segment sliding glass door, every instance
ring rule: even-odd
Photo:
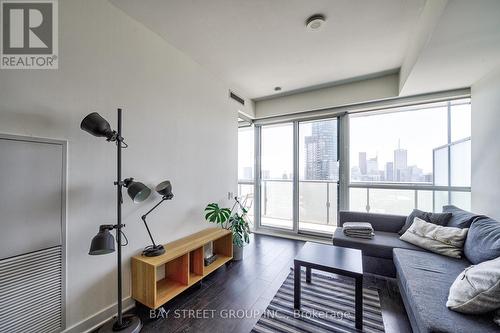
[[[285,229],[293,230],[293,183],[294,167],[293,144],[294,132],[292,123],[285,123],[285,124],[262,126],[261,131],[261,143],[260,198],[260,226]]]
[[[263,125],[259,127],[260,164],[259,194],[260,198],[260,227],[286,229],[295,233],[331,234],[335,228],[338,209],[339,151],[338,147],[339,135],[339,122],[337,118],[310,121],[292,122],[274,125]]]
[[[336,225],[338,198],[339,165],[338,150],[338,120],[335,118],[313,121],[299,122],[299,152],[299,171],[298,194],[299,206],[298,227],[299,231],[318,233],[332,233]]]

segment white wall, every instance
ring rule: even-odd
[[[262,118],[326,108],[369,101],[398,96],[399,86],[399,77],[397,73],[376,78],[362,80],[304,92],[268,99],[257,101],[255,104],[255,113],[257,118]]]
[[[500,134],[500,67],[498,69],[472,86],[471,92],[472,98],[472,182],[472,211],[479,212],[500,220]]]
[[[116,255],[88,256],[90,239],[95,235],[100,224],[115,223],[115,146],[80,130],[79,126],[82,118],[91,111],[98,111],[114,126],[116,122],[116,107],[124,107],[124,136],[130,147],[123,152],[123,176],[132,176],[152,186],[166,178],[172,181],[175,198],[150,215],[149,222],[157,241],[164,243],[208,227],[203,218],[203,208],[209,201],[225,201],[228,191],[236,191],[237,175],[237,112],[229,103],[227,86],[159,37],[106,1],[96,0],[59,0],[59,70],[0,70],[0,132],[68,140],[67,281],[67,326],[72,326],[106,308],[113,305],[116,299]],[[125,231],[130,243],[124,250],[124,297],[130,294],[130,256],[138,253],[150,241],[139,217],[160,198],[154,194],[147,202],[135,205],[125,197],[124,214]]]
[[[402,92],[405,84],[420,56],[422,51],[427,45],[446,7],[448,0],[434,0],[432,1],[426,1],[422,10],[418,18],[418,22],[414,27],[412,34],[412,39],[407,48],[400,71],[399,86],[399,91]]]
[[[255,105],[254,101],[248,98],[244,98],[244,94],[241,94],[233,89],[231,89],[231,91],[244,99],[244,105],[242,105],[238,102],[232,99],[230,101],[231,108],[232,108],[240,112],[245,116],[253,119],[256,116],[255,111]]]

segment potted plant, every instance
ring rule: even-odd
[[[209,203],[205,209],[205,218],[208,222],[215,223],[232,232],[233,248],[233,260],[241,260],[243,256],[243,246],[249,243],[250,228],[246,218],[247,209],[242,205],[237,197],[235,197],[235,202],[232,208],[222,208],[216,203]]]

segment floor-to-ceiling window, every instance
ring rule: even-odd
[[[385,213],[408,214],[414,208],[430,211],[441,211],[443,205],[453,204],[470,210],[470,99],[460,100],[378,111],[372,114],[349,115],[349,145],[350,165],[349,210]]]
[[[433,103],[398,107],[376,108],[376,110],[349,113],[341,110],[329,116],[319,117],[309,120],[298,117],[284,122],[267,123],[263,121],[239,130],[239,194],[251,197],[255,206],[255,220],[257,228],[270,228],[290,233],[303,233],[319,235],[330,235],[337,225],[338,209],[407,215],[415,208],[430,211],[441,211],[443,205],[453,204],[465,209],[470,209],[471,196],[470,192],[471,162],[470,98]]]

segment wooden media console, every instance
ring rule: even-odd
[[[156,309],[188,288],[198,282],[204,277],[231,260],[233,256],[232,232],[228,230],[217,228],[209,228],[164,245],[166,252],[160,256],[150,257],[139,255],[132,257],[131,261],[132,281],[132,298],[152,309]],[[217,255],[217,259],[208,266],[204,266],[204,245],[213,242],[213,253]]]

